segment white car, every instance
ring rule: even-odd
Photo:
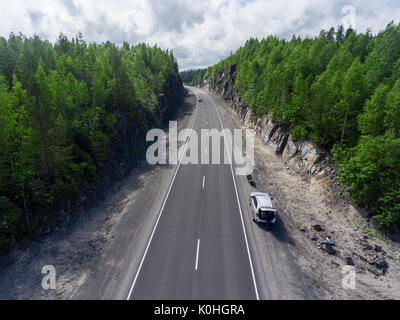
[[[253,215],[253,221],[257,223],[264,223],[268,226],[276,223],[278,214],[277,210],[273,208],[272,201],[268,195],[264,193],[252,193],[250,197],[250,205],[252,209]]]

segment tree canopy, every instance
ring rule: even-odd
[[[195,85],[232,65],[237,65],[235,88],[243,101],[253,112],[255,117],[271,112],[275,121],[290,128],[293,138],[299,140],[312,139],[318,146],[333,154],[339,169],[340,179],[360,205],[366,207],[385,226],[399,225],[400,219],[399,197],[400,133],[400,25],[391,24],[374,37],[370,32],[358,33],[351,29],[345,30],[341,27],[327,31],[322,30],[318,37],[302,39],[295,36],[289,41],[270,36],[262,40],[250,39],[237,52],[213,66],[203,70],[191,71],[190,83]]]
[[[11,34],[8,39],[0,38],[0,250],[8,247],[13,238],[17,238],[29,231],[40,232],[46,219],[44,207],[52,207],[61,199],[76,194],[82,187],[98,180],[98,172],[109,158],[115,123],[122,118],[128,119],[131,126],[143,133],[159,115],[154,111],[160,96],[165,93],[174,85],[181,85],[177,62],[171,52],[141,44],[134,46],[125,43],[121,48],[109,42],[101,44],[87,44],[81,34],[70,40],[61,33],[55,45],[36,36],[28,38],[20,34]]]

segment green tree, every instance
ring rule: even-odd
[[[386,104],[387,95],[390,90],[389,85],[381,84],[375,91],[374,96],[366,102],[363,113],[361,113],[358,120],[361,133],[365,135],[370,135],[375,137],[384,134],[385,130],[384,121],[385,116]]]
[[[343,144],[347,135],[347,142],[351,145],[356,143],[359,135],[358,129],[357,118],[362,110],[364,102],[367,96],[367,83],[364,77],[364,69],[359,58],[356,58],[352,65],[347,72],[344,79],[343,88],[343,98],[339,104],[340,108],[345,109],[340,143]]]
[[[392,131],[396,138],[400,138],[400,78],[395,84],[392,90],[388,93],[387,102],[387,107],[384,122],[387,128]]]
[[[353,149],[354,155],[345,161],[340,171],[341,180],[349,187],[349,192],[360,205],[365,207],[371,211],[374,215],[379,215],[381,220],[386,226],[398,223],[400,216],[400,211],[398,211],[398,206],[393,206],[395,200],[398,196],[398,182],[400,178],[400,174],[398,168],[400,161],[400,139],[394,139],[391,134],[383,136],[377,137],[366,136],[361,138],[360,143]]]

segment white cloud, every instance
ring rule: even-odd
[[[374,33],[383,29],[392,20],[400,23],[400,10],[393,0],[368,1],[360,0],[341,0],[337,1],[317,0],[288,0],[284,1],[270,0],[208,0],[196,1],[174,0],[121,0],[117,1],[101,0],[0,0],[0,36],[7,37],[10,32],[21,32],[28,36],[35,34],[54,42],[61,31],[71,37],[81,30],[88,42],[101,42],[109,40],[121,45],[124,40],[132,43],[145,42],[174,50],[182,69],[202,67],[215,63],[239,47],[250,37],[262,38],[270,34],[289,39],[293,34],[312,37],[318,35],[321,29],[326,29],[341,24],[343,19],[342,6],[353,5],[356,10],[357,31],[364,31],[370,27]]]

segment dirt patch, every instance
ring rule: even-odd
[[[114,227],[122,216],[129,205],[137,199],[137,195],[142,185],[155,178],[157,169],[152,172],[142,164],[131,173],[123,182],[109,191],[105,201],[98,206],[86,212],[82,212],[71,220],[68,226],[54,231],[47,235],[42,236],[16,248],[12,253],[2,259],[0,282],[0,299],[67,299],[75,294],[85,282],[91,270],[98,265],[102,252],[107,244],[115,237]],[[41,282],[44,275],[41,274],[42,266],[50,265],[55,266],[57,282],[56,290],[42,290]]]

